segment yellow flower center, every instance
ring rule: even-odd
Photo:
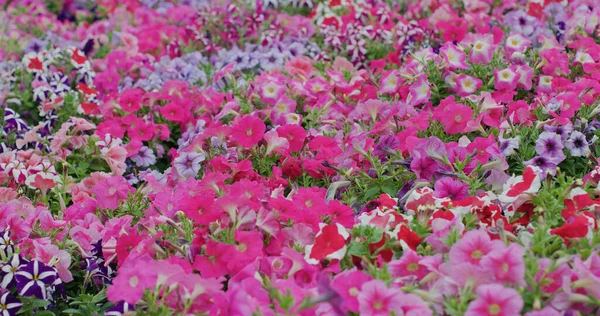
[[[474,259],[480,259],[483,255],[483,253],[479,250],[475,250],[474,252],[473,250],[471,257]]]
[[[383,302],[379,301],[381,300],[376,300],[373,304],[373,308],[376,310],[381,310],[383,307]]]
[[[131,277],[129,281],[129,285],[132,287],[136,287],[138,285],[139,281],[138,277],[136,276],[132,276],[134,277]]]
[[[411,272],[417,271],[419,266],[418,265],[417,263],[411,263],[407,265],[407,270]]]
[[[488,309],[488,313],[491,315],[496,315],[500,314],[501,310],[501,307],[497,304],[491,304]]]

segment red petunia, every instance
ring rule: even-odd
[[[336,259],[341,260],[344,256],[346,252],[346,242],[350,235],[342,225],[336,223],[334,224],[328,224],[320,223],[320,231],[316,236],[314,244],[306,246],[306,255],[305,257],[306,261],[312,264],[318,264],[323,259]]]

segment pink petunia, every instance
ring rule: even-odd
[[[100,181],[91,190],[92,193],[95,194],[97,202],[97,206],[101,208],[110,209],[114,210],[119,207],[119,202],[127,198],[129,194],[134,192],[134,190],[125,180],[122,176],[113,176]]]
[[[506,288],[499,284],[491,284],[489,285],[482,285],[478,287],[476,291],[478,298],[470,303],[464,316],[484,316],[488,315],[493,316],[519,316],[524,305],[522,297],[517,291],[511,288]]]
[[[466,69],[468,66],[466,62],[466,55],[464,52],[451,42],[447,42],[447,43],[443,45],[440,49],[440,53],[444,59],[445,62],[453,69]]]
[[[462,263],[466,262],[476,266],[480,265],[480,260],[491,251],[494,249],[493,244],[487,232],[480,230],[472,230],[464,234],[461,239],[452,246],[449,253],[449,258],[451,263]]]
[[[457,95],[461,97],[466,97],[471,95],[475,93],[482,85],[482,81],[480,79],[467,75],[461,74],[456,77],[456,85],[455,90]]]
[[[265,133],[266,127],[263,121],[251,115],[244,115],[240,120],[236,122],[232,129],[231,135],[234,141],[238,143],[244,148],[250,148],[257,144],[263,137]]]
[[[495,80],[494,87],[498,90],[513,90],[517,87],[520,77],[519,73],[515,71],[515,67],[512,66],[501,70],[497,69],[494,70],[494,74]]]
[[[295,152],[301,150],[304,145],[304,142],[306,138],[306,130],[302,126],[294,124],[289,124],[277,128],[276,130],[278,135],[287,139],[289,143],[289,152]]]
[[[500,247],[491,251],[481,261],[482,266],[492,270],[494,274],[496,281],[520,285],[525,285],[525,263],[523,257],[525,252],[522,246],[514,243],[507,247]]]
[[[108,298],[111,302],[118,302],[122,300],[130,304],[136,304],[142,297],[145,290],[154,288],[157,280],[157,273],[152,265],[145,264],[143,260],[140,259],[135,261],[129,261],[129,263],[119,268],[117,275],[112,281],[112,285],[108,287],[106,294]],[[148,258],[144,260],[153,260]]]
[[[373,280],[373,277],[360,270],[355,269],[344,271],[336,276],[331,283],[331,287],[343,300],[342,308],[347,311],[355,312],[355,313],[359,311],[359,307],[358,296],[361,290],[361,287],[367,282]]]
[[[473,111],[469,106],[454,102],[454,96],[449,96],[441,101],[439,106],[434,110],[433,118],[439,121],[443,125],[446,132],[450,134],[456,134],[466,132],[468,128],[468,124],[472,119]]]

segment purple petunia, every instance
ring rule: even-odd
[[[205,160],[205,156],[203,153],[193,152],[182,152],[174,161],[175,167],[181,176],[188,178],[193,178],[197,176],[200,170],[201,166],[201,162]]]
[[[582,157],[587,156],[590,152],[589,145],[586,139],[585,135],[578,131],[571,132],[570,138],[566,141],[565,145],[570,151],[572,156]]]
[[[14,284],[15,282],[16,273],[29,262],[25,259],[21,258],[18,254],[14,254],[8,262],[4,264],[1,269],[2,275],[2,281],[0,287],[6,289]]]
[[[540,176],[544,176],[547,174],[555,175],[558,163],[561,163],[555,158],[551,158],[542,156],[538,156],[524,162],[524,166],[534,166],[540,168],[541,172]]]
[[[118,303],[113,307],[107,310],[105,313],[106,316],[121,316],[129,312],[135,311],[134,310],[133,306],[123,301],[121,301]]]
[[[40,299],[47,299],[48,294],[47,291],[47,287],[53,286],[58,276],[56,269],[48,266],[37,260],[33,260],[25,266],[22,266],[16,274],[16,284],[19,294],[23,296],[34,296]]]
[[[3,257],[9,258],[13,254],[14,250],[14,244],[10,237],[11,235],[9,230],[5,230],[7,231],[0,232],[0,253],[2,253]]]
[[[3,316],[12,316],[17,314],[21,308],[23,304],[9,292],[6,292],[0,296],[0,314]]]
[[[555,133],[549,132],[543,132],[539,137],[536,142],[535,150],[538,154],[547,158],[552,158],[557,164],[561,162],[566,158],[563,152],[563,146],[561,136]]]
[[[520,138],[520,136],[516,136],[518,137],[510,138],[506,139],[500,138],[500,141],[499,148],[504,156],[509,156],[513,154],[515,150],[519,148]]]

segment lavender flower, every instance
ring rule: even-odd
[[[510,138],[506,139],[500,138],[500,143],[499,148],[504,156],[508,156],[512,155],[515,151],[515,150],[519,148],[520,138],[520,136],[516,136],[518,137]]]
[[[154,153],[151,149],[146,146],[142,146],[137,154],[131,157],[131,160],[135,162],[138,167],[148,167],[156,163],[156,157]]]
[[[584,134],[578,131],[571,132],[570,138],[566,141],[565,145],[570,151],[572,156],[580,157],[587,156],[590,152],[589,145]]]
[[[21,308],[23,304],[9,292],[6,292],[0,296],[0,313],[4,316],[13,316],[17,314]]]
[[[550,158],[554,158],[559,163],[566,158],[562,150],[563,146],[561,138],[558,134],[550,132],[543,132],[539,137],[536,143],[535,149],[538,154],[545,157]]]
[[[16,274],[16,284],[19,294],[23,296],[34,296],[40,299],[47,299],[48,295],[47,288],[55,284],[55,282],[58,277],[56,269],[48,266],[37,260],[33,260],[25,266],[20,268],[20,269]]]
[[[556,170],[558,163],[556,158],[549,158],[541,156],[538,156],[524,162],[525,167],[526,166],[535,166],[541,169],[541,173],[540,176],[544,176],[547,174],[555,175],[556,174]]]
[[[529,15],[523,10],[516,10],[508,13],[504,16],[504,24],[509,26],[512,31],[519,33],[527,37],[531,38],[535,35],[538,28],[541,27],[541,23],[534,17]]]
[[[197,176],[201,166],[201,162],[205,160],[205,156],[203,153],[193,152],[182,152],[174,161],[175,167],[179,174],[184,177],[189,178],[193,178]]]
[[[284,62],[285,55],[280,52],[275,50],[272,50],[266,54],[261,58],[260,63],[261,68],[268,71],[274,68],[282,66]]]
[[[569,135],[573,129],[573,125],[571,124],[566,124],[568,125],[550,126],[544,126],[544,131],[548,132],[552,132],[561,136],[561,140],[562,142],[566,141]]]

